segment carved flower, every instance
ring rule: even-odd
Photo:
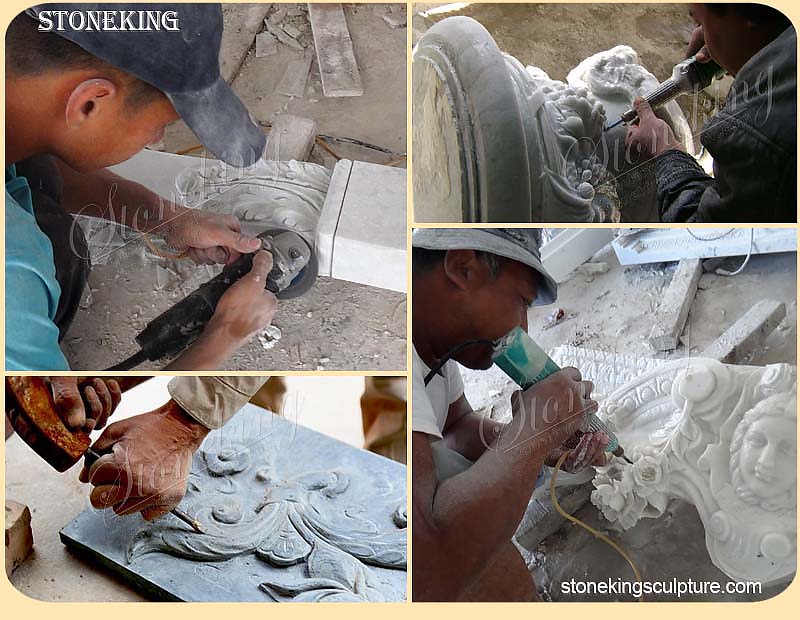
[[[662,453],[649,449],[642,449],[639,453],[638,459],[634,453],[635,462],[632,467],[632,473],[633,479],[636,484],[635,493],[642,497],[648,497],[654,493],[665,490],[667,485],[668,479],[667,459]]]
[[[666,457],[659,451],[650,447],[646,447],[632,452],[633,465],[627,464],[618,460],[606,467],[597,468],[597,474],[593,482],[596,488],[591,495],[591,502],[599,508],[606,519],[617,524],[624,529],[632,527],[643,517],[657,517],[666,509],[667,499],[666,491],[669,477]]]

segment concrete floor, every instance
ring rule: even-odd
[[[60,475],[33,452],[18,436],[14,435],[6,441],[5,493],[7,498],[26,504],[31,510],[34,541],[34,552],[12,575],[10,583],[26,596],[45,601],[144,601],[141,595],[121,580],[69,553],[59,540],[58,531],[88,506],[89,485],[78,482],[80,463]],[[288,377],[284,417],[357,447],[363,444],[359,399],[364,389],[364,377]],[[158,407],[169,399],[166,387],[170,377],[159,376],[125,393],[113,419],[120,420]],[[92,434],[93,440],[101,435],[99,431]]]
[[[406,28],[391,28],[382,17],[388,13],[403,15],[405,5],[345,5],[345,12],[364,89],[363,97],[324,98],[315,58],[304,98],[290,98],[274,92],[290,60],[300,54],[279,43],[277,54],[256,59],[250,36],[263,27],[260,17],[269,5],[224,5],[225,32],[221,54],[222,71],[231,73],[231,84],[257,121],[265,125],[274,121],[277,114],[289,113],[314,119],[320,134],[359,140],[388,149],[391,153],[333,141],[329,143],[340,157],[402,166],[406,147]],[[320,278],[314,288],[301,298],[282,302],[274,322],[283,334],[276,346],[267,350],[256,337],[229,360],[224,370],[404,370],[406,366],[406,303],[404,294],[331,278]],[[112,256],[106,264],[94,266],[84,302],[62,345],[73,370],[95,370],[107,368],[136,351],[134,337],[145,324],[210,277],[210,272],[187,261],[160,261],[145,253],[145,246],[139,241]],[[182,121],[168,126],[162,150],[180,153],[198,142]],[[332,169],[336,160],[318,145],[309,159]],[[160,283],[166,265],[173,270],[178,281],[166,286]],[[161,369],[169,360],[145,363],[139,369]]]
[[[567,344],[633,356],[672,359],[699,354],[757,301],[766,297],[786,303],[786,317],[767,339],[764,349],[747,363],[758,365],[780,362],[797,364],[796,252],[753,256],[743,272],[730,278],[708,273],[702,275],[683,335],[687,343],[672,352],[655,356],[647,340],[654,314],[678,263],[661,263],[622,267],[609,244],[591,259],[609,264],[609,272],[592,276],[575,275],[559,286],[557,303],[532,309],[528,316],[530,333],[545,350]],[[624,533],[613,532],[609,535],[631,553],[647,581],[693,578],[725,582],[729,579],[711,563],[706,550],[704,529],[694,507],[677,500],[662,518],[644,520]],[[613,597],[565,596],[561,592],[561,583],[571,580],[634,580],[629,566],[609,546],[568,523],[526,552],[529,566],[542,596],[552,600],[613,600]],[[464,371],[470,401],[474,408],[491,407],[493,417],[503,419],[510,416],[509,395],[514,388],[498,374]],[[574,514],[602,531],[609,526],[589,502]],[[786,586],[766,587],[760,596],[747,595],[719,597],[715,600],[761,600],[773,596]],[[576,316],[545,330],[549,314],[557,307]],[[724,267],[734,270],[744,257],[732,257]],[[676,600],[670,597],[651,597],[647,600]]]

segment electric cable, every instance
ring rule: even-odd
[[[746,256],[739,268],[732,272],[726,270],[721,268],[716,269],[715,273],[719,275],[728,277],[738,275],[745,268],[749,261],[751,257],[754,243],[754,228],[751,228],[750,243],[748,251]]]
[[[495,343],[493,340],[476,338],[467,340],[453,347],[441,358],[435,363],[427,374],[424,379],[424,385],[427,386],[434,377],[451,358],[462,349],[475,344],[488,344],[494,348]]]
[[[550,482],[550,497],[553,505],[559,514],[571,522],[586,530],[609,545],[623,557],[631,567],[637,580],[641,586],[643,582],[640,572],[636,565],[624,549],[605,535],[567,512],[563,509],[558,501],[555,491],[555,486],[558,473],[562,465],[571,452],[568,451],[563,453],[556,463]],[[638,597],[639,602],[643,602],[643,594]]]

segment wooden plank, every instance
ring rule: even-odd
[[[256,37],[256,33],[261,29],[265,17],[271,5],[263,3],[259,4],[225,4],[223,11],[223,28],[219,58],[221,75],[225,81],[230,82],[235,77]]]
[[[316,135],[316,124],[313,120],[288,114],[281,114],[276,118],[268,135],[263,159],[281,161],[296,160],[301,161],[306,160],[310,154]]]
[[[303,55],[290,61],[282,78],[277,88],[278,92],[283,95],[300,98],[304,96],[312,58],[310,54]]]
[[[695,297],[700,276],[703,272],[701,263],[699,259],[689,259],[680,261],[661,303],[652,329],[648,339],[651,345],[655,351],[668,351],[676,348],[687,319],[689,311]]]
[[[324,94],[329,97],[363,96],[363,89],[350,35],[341,4],[324,4],[308,3],[309,14]]]
[[[758,302],[703,352],[703,357],[713,358],[725,363],[737,363],[748,362],[760,352],[768,335],[777,327],[784,318],[786,313],[785,304],[775,300],[766,299]]]

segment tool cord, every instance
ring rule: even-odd
[[[125,371],[130,370],[137,366],[141,363],[149,359],[147,355],[143,350],[140,350],[121,362],[105,370],[108,371]]]
[[[556,463],[550,482],[550,497],[553,505],[559,514],[571,522],[586,530],[609,545],[623,557],[631,567],[637,580],[641,585],[643,581],[639,570],[631,558],[624,549],[605,535],[564,510],[559,503],[555,492],[557,475],[562,465],[571,452],[568,451],[563,453]],[[639,603],[643,601],[643,597],[641,594],[638,598]]]

